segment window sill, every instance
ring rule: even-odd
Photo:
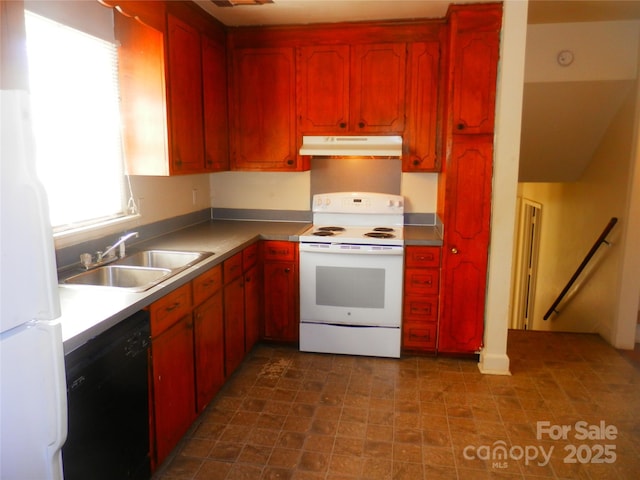
[[[53,234],[55,248],[58,249],[68,247],[80,243],[100,238],[115,233],[121,234],[124,230],[139,226],[140,213],[132,215],[128,215],[81,227],[69,229],[59,232]]]

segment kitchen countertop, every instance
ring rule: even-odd
[[[152,249],[203,251],[213,252],[214,254],[166,281],[143,292],[131,292],[109,287],[79,286],[64,285],[59,287],[62,314],[60,318],[65,353],[69,353],[106,330],[237,253],[258,240],[274,240],[297,241],[300,234],[310,227],[310,223],[296,222],[213,220],[132,245],[130,252]],[[404,230],[405,245],[442,245],[442,240],[434,226],[406,226]]]

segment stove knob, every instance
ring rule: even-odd
[[[331,199],[329,198],[325,198],[324,203],[325,206],[329,206],[331,203]]]
[[[397,207],[399,207],[399,208],[403,206],[403,202],[402,200],[398,200],[397,203]]]

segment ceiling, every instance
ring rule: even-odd
[[[520,166],[520,181],[564,182],[578,179],[590,161],[597,146],[621,102],[621,91],[628,91],[629,86],[609,81],[528,83],[525,77]],[[279,0],[259,5],[218,6],[210,0],[195,0],[198,5],[227,26],[309,24],[444,17],[450,3],[484,3],[477,0]],[[528,24],[549,24],[630,20],[640,20],[640,0],[529,0]],[[557,108],[553,112],[539,105],[555,104]],[[527,43],[527,51],[532,47]],[[582,125],[579,130],[574,125]]]
[[[195,0],[201,7],[224,24],[230,26],[303,24],[422,18],[441,18],[445,16],[449,4],[483,3],[482,0],[296,0],[273,0],[273,2],[255,5],[239,5],[231,7],[220,7],[210,0]],[[529,0],[528,23],[556,23],[640,19],[640,0]]]
[[[448,0],[274,0],[274,3],[268,3],[256,5],[240,5],[232,7],[219,7],[209,0],[196,0],[196,3],[224,24],[230,26],[328,23],[400,19],[425,18],[441,18],[445,16],[448,6],[452,2]],[[478,0],[462,0],[455,3],[472,3]]]

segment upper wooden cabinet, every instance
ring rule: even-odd
[[[225,45],[203,34],[201,38],[202,58],[202,81],[204,125],[204,153],[205,169],[213,171],[220,171],[229,170],[229,138],[228,119],[226,51]]]
[[[441,166],[440,151],[440,137],[441,131],[439,119],[440,45],[438,41],[416,42],[409,44],[408,49],[407,86],[407,121],[403,138],[404,150],[402,168],[404,172],[428,172],[439,171]]]
[[[166,8],[185,9],[160,2],[152,9],[142,6],[145,2],[118,2],[114,11],[114,22],[116,37],[119,41],[121,105],[124,127],[124,146],[127,172],[132,175],[171,175],[203,173],[227,169],[228,156],[227,141],[226,62],[224,36],[205,34],[207,23],[197,23],[198,15],[179,15]]]
[[[276,47],[272,48],[231,48],[231,66],[229,91],[230,107],[230,153],[232,170],[295,171],[306,169],[298,160],[296,136],[295,107],[295,62],[294,49],[289,47]]]
[[[167,18],[168,32],[168,81],[167,86],[169,95],[170,127],[170,172],[175,174],[200,172],[205,169],[204,154],[203,111],[202,66],[200,36],[199,32],[188,24],[170,13]]]
[[[318,46],[300,47],[297,52],[298,66],[298,83],[297,106],[300,130],[302,133],[341,132],[347,132],[349,117],[349,95],[350,71],[349,67],[350,47],[346,45],[322,45]]]
[[[371,133],[401,134],[404,129],[405,115],[405,91],[406,43],[385,43],[383,44],[335,45],[302,46],[298,50],[298,112],[300,133],[362,134]]]
[[[495,97],[499,51],[499,34],[501,27],[501,6],[493,4],[487,4],[474,9],[453,7],[450,18],[450,77],[451,127],[454,134],[490,134],[494,131]]]

